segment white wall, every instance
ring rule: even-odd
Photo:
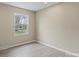
[[[35,40],[35,32],[36,34],[35,29],[35,13],[31,11],[27,10],[14,7],[6,5],[0,4],[0,49],[8,48],[8,47],[12,46],[16,46],[16,44],[25,43]],[[14,13],[21,13],[22,14],[29,15],[29,34],[20,36],[15,36],[14,34],[14,30],[13,32],[14,28]]]
[[[46,9],[44,9],[40,11],[39,10],[36,14],[37,20],[36,18],[37,22],[37,39],[40,41],[48,44],[62,49],[67,50],[71,52],[79,54],[79,3],[64,3],[54,6],[52,6]]]

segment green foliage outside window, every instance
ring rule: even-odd
[[[27,17],[23,15],[16,14],[15,17],[15,33],[20,34],[21,33],[25,33],[27,29]]]

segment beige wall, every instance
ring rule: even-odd
[[[59,48],[70,51],[70,52],[77,53],[79,54],[79,3],[64,3],[54,6],[49,7],[51,8],[44,9],[40,11],[39,10],[36,14],[37,18],[37,39],[43,42],[56,47]]]
[[[35,13],[31,11],[18,8],[9,6],[7,5],[0,4],[0,48],[3,47],[8,47],[8,45],[14,45],[20,42],[28,42],[32,40],[35,40]],[[29,15],[29,24],[30,22],[29,27],[29,34],[28,35],[16,36],[15,36],[13,31],[14,27],[13,29],[14,25],[14,13],[21,13],[22,14]]]
[[[55,6],[51,6],[50,8],[47,8],[37,12],[36,15],[35,17],[35,15],[35,13],[31,11],[18,8],[5,5],[1,4],[0,5],[0,48],[3,47],[7,47],[8,45],[12,45],[16,44],[20,42],[28,42],[36,39],[34,38],[37,36],[37,39],[41,41],[50,45],[55,46],[62,49],[67,50],[72,52],[77,53],[79,54],[79,46],[78,48],[79,42],[79,3],[63,3]],[[27,15],[29,15],[30,16],[29,33],[28,35],[16,36],[15,37],[13,31],[14,21],[14,13],[21,13]],[[35,29],[35,26],[36,26],[37,26],[37,29]],[[35,25],[35,21],[36,22],[37,22],[37,24]],[[37,35],[34,34],[36,34],[35,30],[36,32],[37,30]],[[35,18],[36,16],[36,21],[35,20]]]

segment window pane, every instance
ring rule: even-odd
[[[27,16],[16,14],[15,17],[15,32],[18,34],[22,33],[26,33],[27,27],[27,22],[28,24],[27,19],[28,21]]]

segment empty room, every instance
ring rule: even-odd
[[[79,26],[79,2],[0,2],[0,57],[79,57]]]

